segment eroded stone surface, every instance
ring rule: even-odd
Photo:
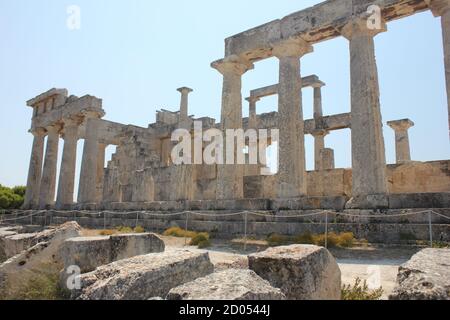
[[[181,250],[173,250],[162,253],[155,253],[118,261],[98,268],[94,271],[80,276],[81,284],[81,290],[72,293],[72,298],[82,300],[144,300],[154,297],[165,297],[171,289],[178,286],[209,274],[213,272],[213,266],[209,259],[208,253],[179,249]]]
[[[172,289],[167,296],[167,300],[283,300],[285,297],[280,290],[271,286],[268,281],[264,280],[251,270],[237,269],[230,269],[212,274]]]
[[[424,249],[415,255],[406,263],[400,267],[397,280],[397,286],[394,291],[390,296],[390,300],[450,300],[450,249]]]
[[[254,271],[262,278],[268,280],[271,285],[281,290],[289,300],[339,300],[341,296],[341,272],[335,260],[328,250],[321,247],[310,245],[294,245],[272,248],[260,253],[249,255],[249,268]]]

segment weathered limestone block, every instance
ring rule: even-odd
[[[397,286],[389,298],[391,300],[450,300],[450,249],[424,249],[415,255],[406,263],[399,268]]]
[[[125,259],[140,255],[152,253],[163,252],[165,248],[164,242],[159,237],[154,234],[148,233],[132,234],[108,236],[96,237],[80,237],[66,240],[60,250],[60,255],[66,269],[71,266],[77,265],[83,273],[94,271],[97,267],[108,264],[114,261]]]
[[[271,286],[268,281],[262,279],[254,272],[250,270],[236,269],[229,269],[224,271],[218,272],[185,284],[171,290],[167,296],[167,300],[284,300],[285,296],[279,289]]]
[[[35,239],[38,243],[9,259],[0,265],[0,293],[10,293],[18,289],[20,284],[25,284],[38,272],[53,272],[57,273],[62,267],[62,263],[57,254],[62,243],[67,239],[78,236],[81,228],[76,222],[69,222],[51,230],[46,230],[37,234]]]
[[[328,250],[321,247],[310,245],[294,245],[283,247],[271,248],[263,252],[249,255],[249,268],[254,271],[264,279],[268,280],[271,285],[280,289],[286,295],[287,299],[294,300],[339,300],[341,296],[341,272],[335,260]]]
[[[79,225],[75,222],[70,222],[53,229],[45,230],[41,232],[33,233],[27,233],[17,234],[5,237],[3,241],[5,253],[7,258],[10,258],[32,247],[41,242],[46,242],[55,241],[59,242],[69,238],[78,237],[81,229]]]
[[[102,266],[98,268],[93,272],[85,274],[80,276],[81,290],[72,292],[72,298],[80,300],[144,300],[154,297],[165,297],[171,289],[209,274],[213,272],[213,264],[210,262],[208,253],[189,250],[173,250],[162,253],[154,253],[114,262],[108,265]]]
[[[111,244],[111,257],[112,261],[114,261],[128,258],[130,257],[152,253],[164,252],[165,248],[165,244],[157,235],[150,233],[144,233],[142,234],[137,234],[115,235],[111,236],[110,240]]]
[[[5,261],[7,258],[7,256],[5,250],[5,238],[8,237],[12,236],[17,234],[17,232],[12,230],[8,228],[0,228],[0,263]]]

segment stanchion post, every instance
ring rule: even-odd
[[[138,211],[136,215],[136,219],[135,228],[139,227],[138,226],[139,220],[139,213]]]
[[[189,212],[186,212],[186,217],[185,228],[186,234],[188,231],[188,224],[189,216]],[[187,246],[187,239],[185,234],[185,246]]]
[[[248,251],[247,250],[248,231],[248,212],[245,212],[244,217],[244,252]]]
[[[104,230],[106,230],[106,216],[107,212],[106,211],[102,214],[104,215],[103,219],[104,217]]]
[[[328,248],[328,212],[325,212],[325,248]]]
[[[431,210],[428,214],[429,222],[429,227],[430,243],[430,247],[433,248],[433,239],[432,222],[432,214]]]

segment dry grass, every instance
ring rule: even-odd
[[[211,246],[210,235],[206,232],[200,232],[200,233],[193,231],[185,230],[179,227],[172,227],[168,229],[163,233],[164,236],[168,236],[186,238],[191,238],[189,245],[196,246],[200,248],[206,248]]]
[[[267,242],[269,246],[280,246],[294,244],[312,244],[320,246],[324,246],[327,241],[327,247],[331,248],[334,247],[342,247],[347,248],[353,246],[355,239],[354,234],[350,232],[338,233],[330,232],[327,237],[323,234],[312,234],[308,232],[298,236],[289,236],[277,234],[272,234],[267,238]]]

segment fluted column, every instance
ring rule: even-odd
[[[32,133],[34,137],[29,167],[27,183],[26,191],[23,208],[26,209],[30,209],[37,208],[39,204],[40,184],[42,172],[43,154],[45,134],[45,130],[41,128],[36,128]]]
[[[411,160],[409,137],[408,129],[414,126],[414,122],[408,119],[401,119],[403,120],[391,121],[387,123],[395,132],[396,157],[397,164],[405,163]]]
[[[88,113],[86,116],[86,135],[84,144],[82,161],[80,177],[78,197],[78,204],[95,204],[97,200],[97,175],[98,157],[99,149],[97,121],[100,115],[97,113]]]
[[[380,108],[378,74],[375,55],[374,36],[387,29],[369,29],[366,20],[357,18],[347,24],[342,31],[343,36],[349,40],[350,48],[351,87],[352,143],[353,197],[387,193],[385,149],[382,128],[382,122]]]
[[[279,59],[278,113],[279,131],[279,160],[277,196],[282,199],[287,198],[292,198],[306,195],[307,191],[307,185],[305,159],[304,132],[304,126],[301,93],[302,83],[300,72],[300,58],[305,54],[313,51],[313,49],[307,42],[300,40],[294,40],[276,44],[272,53]]]
[[[448,112],[449,136],[450,138],[450,0],[426,0],[428,3],[434,16],[437,17],[441,17],[441,23],[443,43],[444,62],[446,81],[447,102]]]
[[[249,102],[249,109],[248,128],[251,129],[257,129],[257,122],[256,103],[261,99],[253,97],[249,97],[245,100]]]
[[[253,64],[237,56],[231,56],[222,60],[213,63],[212,67],[218,70],[223,76],[222,106],[221,111],[221,128],[225,135],[226,129],[238,129],[242,128],[242,95],[241,91],[242,87],[242,75],[247,71],[253,68]],[[230,200],[243,198],[243,167],[240,165],[236,165],[237,152],[242,152],[242,150],[235,150],[235,159],[234,164],[228,164],[218,165],[217,174],[217,186],[216,195],[217,199],[223,199]],[[224,150],[224,159],[226,154],[226,150]],[[224,146],[227,146],[225,141]]]
[[[76,164],[76,160],[78,136],[78,131],[80,122],[79,119],[66,119],[64,122],[64,144],[62,160],[60,169],[60,173],[56,205],[57,209],[70,209],[74,199],[74,188]]]
[[[96,179],[97,189],[97,203],[101,203],[103,196],[104,177],[105,163],[105,154],[107,145],[105,144],[99,143],[98,148],[97,169]]]
[[[176,90],[181,93],[180,110],[180,122],[181,124],[185,124],[189,121],[188,108],[188,99],[189,93],[193,92],[193,89],[187,87],[183,87]]]
[[[315,154],[314,152],[315,158],[315,171],[319,171],[324,169],[323,163],[321,155],[322,150],[325,148],[325,137],[329,132],[326,130],[320,129],[316,129],[312,134],[314,138],[314,148]]]
[[[46,209],[51,207],[54,203],[56,183],[59,138],[60,126],[58,125],[55,125],[46,127],[47,135],[47,143],[44,164],[40,188],[39,207],[42,209]]]

